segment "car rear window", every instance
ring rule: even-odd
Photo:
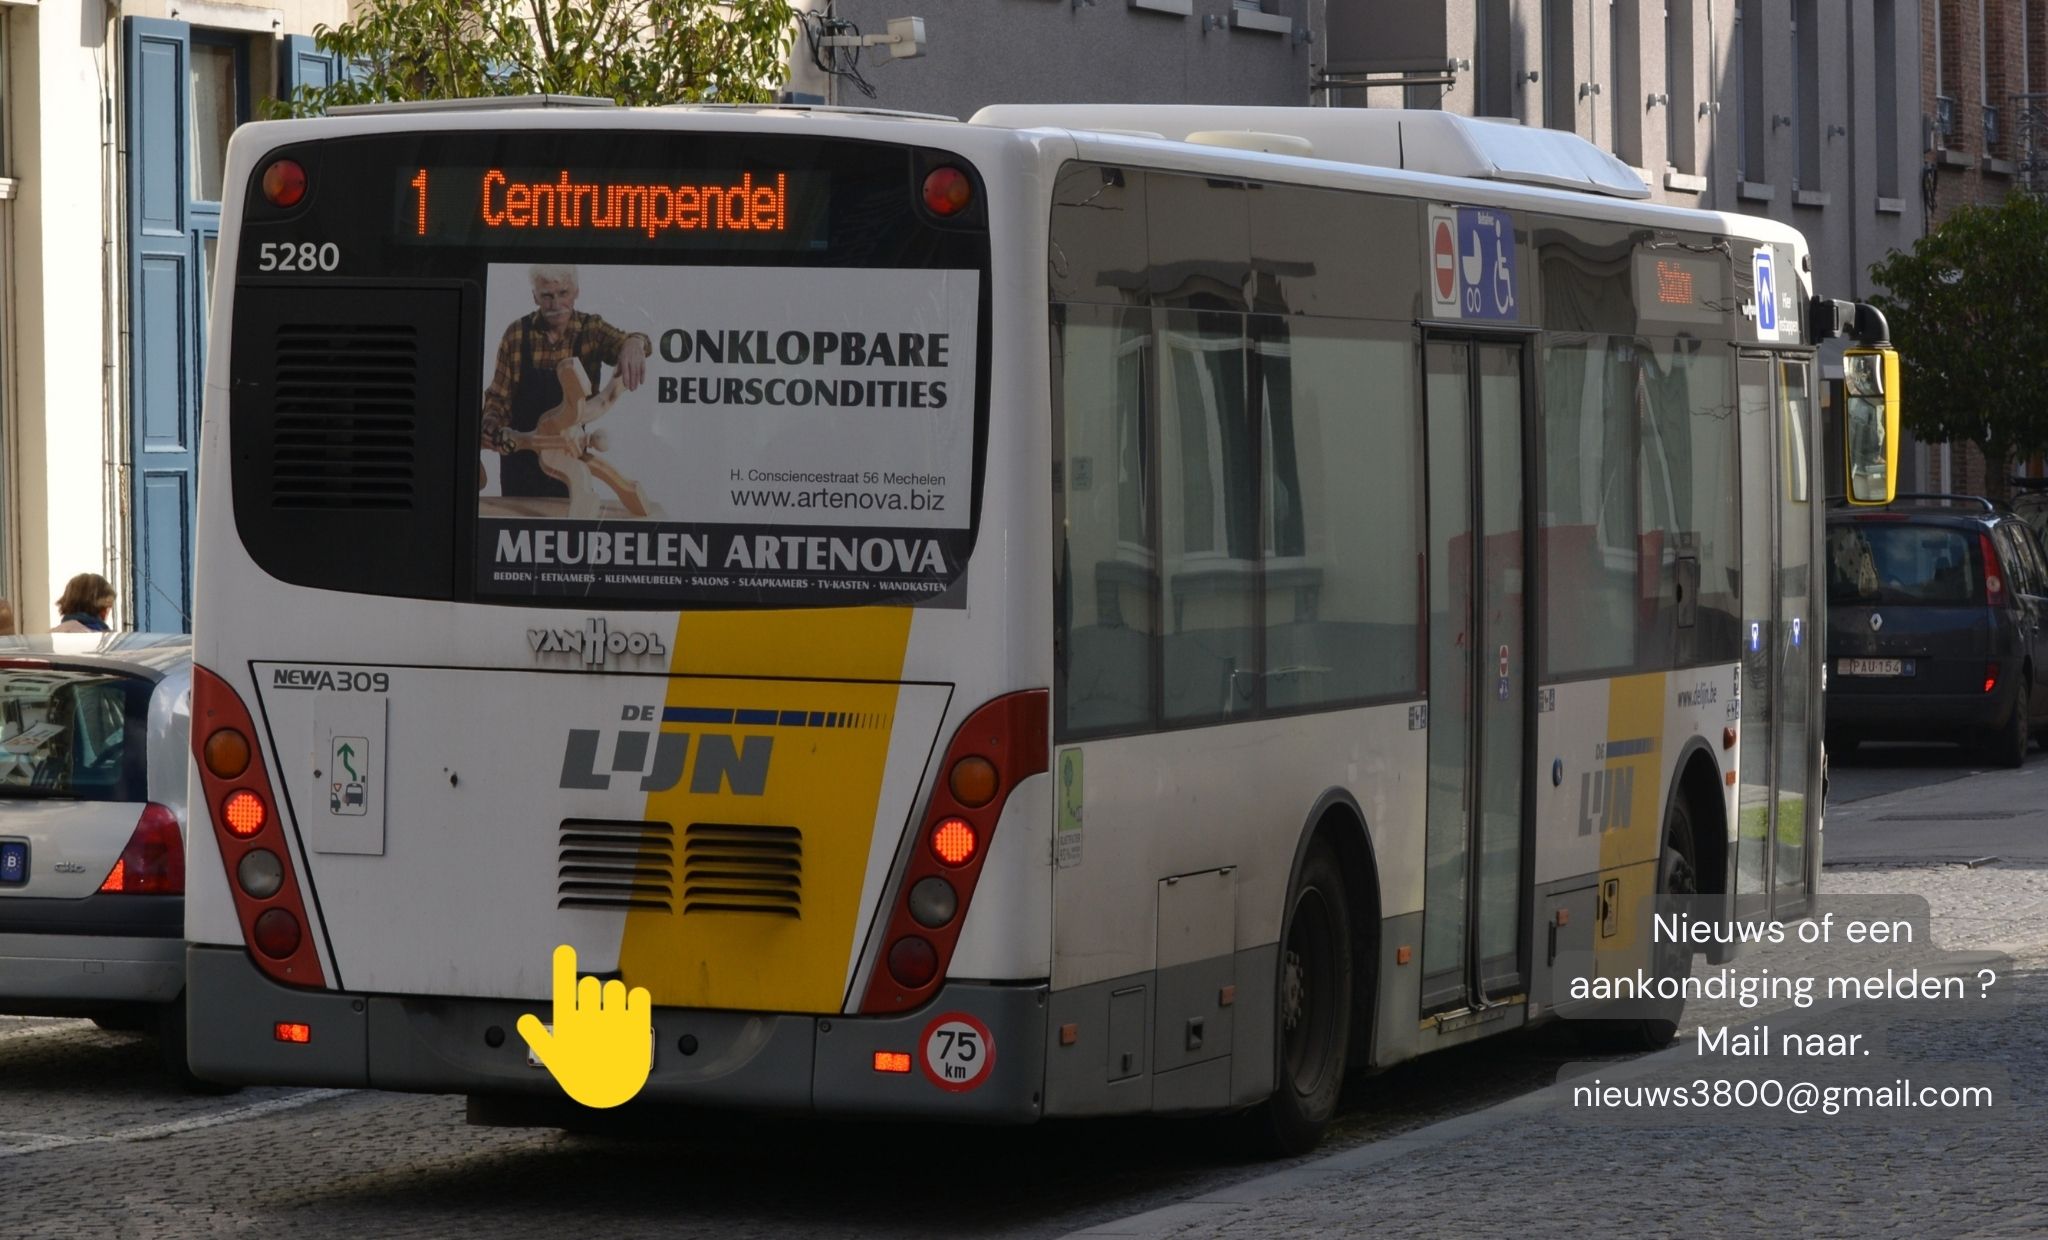
[[[1836,604],[1959,604],[1981,602],[1983,595],[1978,533],[1972,530],[1905,523],[1860,522],[1831,525],[1828,530],[1828,600]]]
[[[145,757],[148,704],[153,685],[147,679],[102,671],[39,666],[0,666],[0,798],[42,797],[100,801],[146,801]]]

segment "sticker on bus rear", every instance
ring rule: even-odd
[[[920,1063],[927,1078],[940,1088],[953,1092],[967,1092],[979,1087],[987,1080],[995,1058],[994,1040],[987,1026],[972,1015],[960,1012],[950,1012],[941,1015],[927,1025],[921,1039]]]

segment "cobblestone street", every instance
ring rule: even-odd
[[[1932,905],[1934,939],[1944,951],[2006,952],[2017,966],[1996,984],[2011,988],[2012,1006],[1980,1017],[1865,1003],[1829,1013],[1818,1027],[1846,1031],[1883,1029],[1887,1060],[1908,1064],[1914,1081],[1940,1082],[1948,1065],[1994,1065],[2011,1080],[1994,1113],[1919,1111],[1895,1123],[1896,1116],[1744,1116],[1733,1123],[1671,1111],[1662,1123],[1641,1115],[1601,1120],[1570,1116],[1557,1090],[1547,1090],[1145,1215],[1088,1228],[1079,1235],[1268,1238],[1355,1234],[1363,1219],[1381,1236],[1424,1236],[1486,1231],[1511,1220],[1515,1236],[1578,1236],[1592,1228],[1624,1236],[2039,1236],[2048,1233],[2048,1165],[2040,1157],[2048,1127],[2039,1081],[2048,1073],[2048,871],[1956,866],[1829,871],[1830,895],[1923,895]],[[1608,1084],[1681,1085],[1711,1074],[1684,1030],[1673,1049],[1602,1072]],[[1765,1020],[1772,1014],[1720,1004],[1689,1010],[1689,1022]],[[1744,965],[1762,968],[1772,957],[1764,951]]]

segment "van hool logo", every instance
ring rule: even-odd
[[[595,617],[587,621],[582,629],[528,629],[528,638],[531,649],[536,655],[553,654],[580,655],[587,665],[602,666],[610,656],[666,656],[667,652],[662,635],[654,632],[610,630],[604,617]]]

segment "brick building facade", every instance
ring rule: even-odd
[[[1958,205],[1996,203],[2015,190],[2048,191],[2048,0],[1925,0],[1921,11],[1922,45],[1923,161],[1920,186],[1928,228],[1936,227]],[[1924,475],[1914,484],[1925,489],[1982,494],[1988,489],[1985,462],[1973,445],[1937,445],[1924,455]],[[2042,461],[2019,466],[2021,472],[2042,475]]]

